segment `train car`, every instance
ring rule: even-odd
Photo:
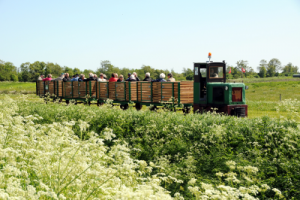
[[[159,106],[171,105],[170,107],[182,106],[184,112],[189,112],[192,106],[195,113],[201,113],[213,109],[219,112],[240,117],[246,117],[248,114],[248,107],[245,101],[245,90],[248,87],[241,83],[226,83],[226,65],[225,61],[221,62],[213,62],[209,61],[204,63],[194,63],[194,82],[190,81],[172,82],[145,82],[141,81],[137,82],[98,82],[94,81],[80,82],[76,81],[72,82],[52,81],[37,81],[36,88],[36,95],[43,96],[49,93],[51,97],[66,100],[67,104],[71,100],[79,101],[89,103],[96,100],[98,105],[103,104],[106,100],[111,99],[114,103],[118,103],[122,109],[127,109],[129,103],[134,103],[137,110],[141,109],[143,104],[152,108]]]

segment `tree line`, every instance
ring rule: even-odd
[[[187,80],[193,80],[194,76],[193,69],[187,68],[183,68],[182,73],[177,73],[173,70],[167,70],[155,69],[150,66],[146,65],[142,65],[140,69],[120,68],[111,64],[111,62],[107,60],[101,61],[99,68],[96,69],[96,71],[89,69],[81,70],[77,68],[72,68],[65,66],[60,66],[59,64],[50,62],[44,63],[46,62],[37,61],[33,63],[27,62],[23,63],[18,67],[14,66],[13,63],[0,60],[0,81],[12,81],[31,82],[35,82],[39,76],[39,75],[43,74],[45,75],[52,74],[52,77],[58,77],[62,73],[68,73],[71,77],[76,74],[83,74],[87,77],[90,72],[97,74],[103,73],[110,77],[110,74],[114,73],[123,74],[126,78],[128,73],[136,72],[140,78],[143,78],[146,72],[150,73],[152,79],[158,79],[160,73],[166,73],[164,74],[172,73],[174,78],[178,81]],[[293,65],[292,63],[282,66],[281,62],[276,58],[272,58],[269,62],[265,60],[261,60],[257,68],[258,72],[255,72],[253,68],[249,66],[247,61],[243,60],[237,61],[236,66],[227,65],[227,79],[234,79],[243,77],[248,78],[259,78],[279,76],[290,76],[295,73],[298,73],[298,67]],[[242,73],[242,68],[246,69],[246,73]],[[231,70],[231,73],[228,72]]]

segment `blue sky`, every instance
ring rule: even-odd
[[[206,62],[208,52],[212,52],[212,61],[225,61],[233,67],[238,60],[247,60],[250,66],[256,69],[261,59],[269,60],[277,57],[284,65],[290,62],[300,67],[300,0],[209,0],[161,1],[155,0],[139,1],[135,0],[87,1],[62,1],[0,0],[0,59],[14,63],[18,68],[22,62],[31,62],[40,61],[57,63],[60,65],[75,68],[96,70],[100,65],[101,60],[110,60],[113,65],[120,67],[139,68],[143,65],[149,65],[158,69],[173,69],[177,72],[182,72],[183,68],[193,68],[193,62]]]

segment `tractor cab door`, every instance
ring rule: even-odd
[[[207,77],[207,63],[194,63],[194,103],[205,104],[207,103],[207,91],[206,87]]]

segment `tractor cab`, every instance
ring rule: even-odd
[[[196,88],[194,88],[195,96],[199,94],[199,101],[206,104],[207,102],[207,84],[211,82],[226,82],[226,66],[225,62],[207,62],[205,63],[194,63],[194,84]]]
[[[205,110],[209,110],[212,108],[217,108],[219,112],[227,113],[229,115],[235,115],[234,113],[239,112],[239,114],[235,114],[238,116],[247,116],[247,106],[245,100],[245,85],[242,83],[226,83],[226,65],[225,61],[221,62],[216,62],[208,61],[204,63],[194,63],[194,112],[198,110],[201,111]],[[209,52],[209,60],[211,56]]]

